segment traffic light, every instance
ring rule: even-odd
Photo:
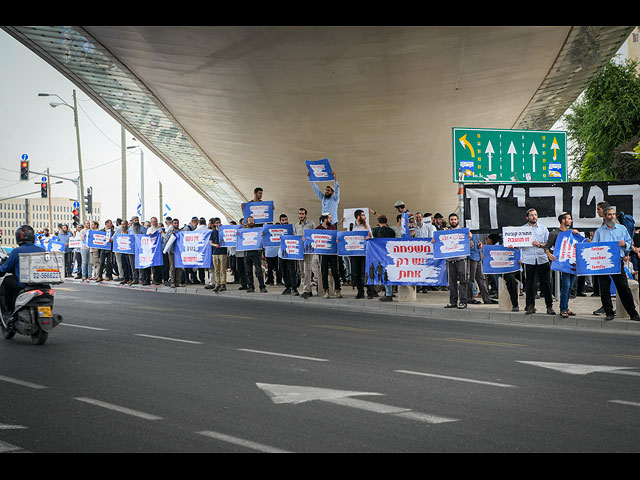
[[[43,198],[47,198],[48,196],[48,186],[47,182],[42,182],[41,185],[41,197]]]
[[[78,224],[80,219],[79,218],[79,213],[78,209],[74,208],[72,212],[73,216],[72,218],[73,222],[73,226],[76,227]]]
[[[23,181],[28,180],[29,176],[29,162],[26,160],[21,160],[20,163],[20,180]]]
[[[92,187],[87,188],[87,194],[85,197],[85,202],[86,210],[88,214],[92,214]]]

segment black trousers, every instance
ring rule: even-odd
[[[335,290],[341,290],[340,281],[340,274],[338,264],[338,257],[335,255],[320,255],[321,263],[321,273],[323,286],[324,290],[329,290],[328,275],[328,270],[330,266],[332,274],[334,280],[334,284]]]
[[[4,298],[4,303],[7,310],[9,314],[13,313],[15,306],[15,301],[19,293],[23,288],[19,286],[18,281],[15,275],[8,275],[2,283],[2,295]]]
[[[598,275],[598,281],[600,292],[600,297],[607,316],[614,315],[614,311],[610,291],[612,279],[616,287],[616,293],[619,297],[627,313],[632,317],[638,315],[632,293],[629,286],[628,280],[621,261],[620,263],[621,273],[616,275]]]
[[[286,288],[292,290],[297,289],[298,285],[297,278],[297,273],[296,266],[297,260],[292,260],[280,259],[280,263],[281,267],[283,280]]]
[[[102,249],[104,250],[100,250],[100,261],[98,273],[97,277],[102,277],[103,270],[105,272],[105,276],[111,279],[112,275],[112,253],[110,250],[106,250]]]
[[[458,260],[447,260],[447,271],[450,296],[450,304],[454,305],[458,303],[458,301],[462,304],[466,304],[469,300],[467,297],[469,292],[468,281],[469,283],[468,272],[467,259],[460,259]]]
[[[503,274],[503,276],[510,298],[513,307],[519,307],[519,295],[517,281],[517,274],[519,277],[519,272],[515,272],[511,273]]]
[[[245,251],[244,261],[247,279],[247,285],[249,289],[254,289],[254,267],[255,269],[255,275],[258,280],[260,289],[264,289],[265,285],[263,275],[261,260],[262,254],[261,250],[253,250],[249,251]]]
[[[364,295],[364,284],[366,264],[366,260],[365,256],[351,256],[350,259],[351,263],[351,267],[352,277],[357,289],[358,296]],[[367,294],[372,295],[375,291],[372,285],[367,285]]]
[[[525,280],[525,284],[526,306],[535,306],[536,282],[536,278],[539,280],[540,288],[544,298],[546,306],[550,309],[553,305],[553,302],[550,283],[550,262],[538,264],[524,264]]]

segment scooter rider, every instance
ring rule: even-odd
[[[0,277],[8,273],[14,273],[3,280],[1,287],[4,290],[5,306],[8,312],[13,312],[18,294],[22,290],[23,286],[19,279],[19,253],[41,252],[46,250],[42,247],[35,245],[35,233],[33,228],[28,225],[23,225],[15,231],[16,242],[19,246],[12,250],[8,258],[4,264],[0,265]]]

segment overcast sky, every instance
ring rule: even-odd
[[[39,198],[40,175],[32,175],[28,182],[19,182],[19,164],[23,153],[28,155],[31,170],[42,173],[49,167],[50,173],[74,179],[78,177],[78,161],[75,130],[72,109],[64,106],[53,108],[48,104],[59,99],[55,97],[38,97],[38,93],[54,93],[73,106],[72,91],[76,88],[78,103],[81,149],[85,188],[93,187],[94,200],[102,204],[102,220],[121,218],[121,127],[113,118],[61,74],[5,32],[0,29],[0,62],[3,74],[0,78],[0,103],[2,110],[0,125],[0,199],[30,192],[39,192],[26,198]],[[186,223],[192,216],[205,217],[222,216],[219,211],[200,196],[149,150],[144,148],[146,217],[159,216],[158,183],[162,182],[164,202],[172,209],[168,214]],[[130,149],[127,158],[127,218],[135,214],[140,190],[140,150]],[[76,185],[65,180],[62,184],[52,185],[52,196],[77,199]],[[126,138],[128,146],[136,144],[128,132]]]

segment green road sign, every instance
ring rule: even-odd
[[[453,181],[468,183],[503,183],[526,182],[567,182],[567,140],[565,131],[505,130],[453,127]]]

